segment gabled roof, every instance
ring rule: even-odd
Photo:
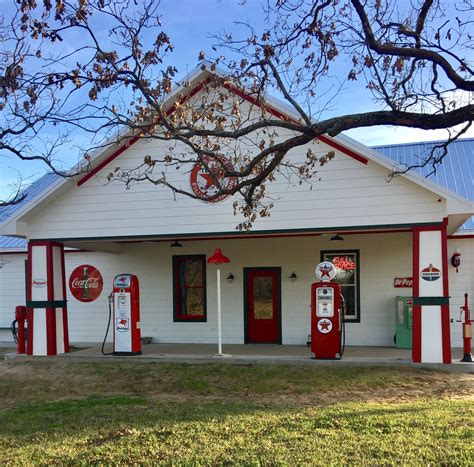
[[[365,164],[369,160],[391,169],[396,162],[409,163],[417,156],[423,156],[418,152],[419,148],[426,150],[425,146],[433,143],[417,143],[409,145],[378,146],[371,149],[346,136],[342,135],[334,138],[323,136],[319,139],[333,147],[341,150],[351,157]],[[52,173],[48,173],[32,184],[26,191],[28,195],[22,203],[0,209],[0,224],[4,224],[11,220],[18,218],[31,209],[39,202],[65,184],[66,180]],[[452,198],[463,206],[470,207],[465,198],[474,200],[473,194],[466,189],[462,191],[457,188],[469,186],[469,181],[453,183],[452,179],[455,174],[455,170],[441,171],[444,176],[436,174],[428,180],[423,178],[423,170],[418,173],[410,173],[405,176],[413,182],[445,198]],[[91,155],[92,163],[92,168],[90,172],[78,179],[78,184],[85,183],[92,174],[104,167],[134,142],[136,138],[128,134],[128,141],[119,145],[111,143],[111,147]],[[188,96],[199,91],[209,79],[211,73],[205,66],[200,65],[187,76],[183,83],[189,83],[191,87],[185,88],[181,85],[170,94],[167,112],[172,112],[177,97],[183,89],[188,89]],[[268,98],[265,102],[265,108],[270,109],[274,116],[289,120],[296,120],[300,117],[292,112],[287,105],[273,98]],[[459,170],[464,173],[471,173],[470,184],[472,189],[472,169],[468,162],[470,152],[469,148],[454,149],[458,144],[463,144],[465,140],[459,140],[449,146],[449,154],[446,160],[450,159],[451,154],[463,154],[462,167],[468,166],[468,170]],[[411,148],[405,151],[410,154],[410,159],[398,160],[400,152],[392,148],[398,148],[404,146]],[[248,99],[252,99],[241,90],[226,83],[224,87]],[[437,181],[441,186],[431,183],[431,180]],[[472,146],[474,140],[468,140]],[[222,74],[218,70],[216,74]]]

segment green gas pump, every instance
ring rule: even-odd
[[[412,309],[413,301],[412,297],[408,297],[396,296],[396,331],[394,340],[395,342],[396,348],[407,349],[412,349]]]

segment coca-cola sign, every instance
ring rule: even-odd
[[[90,265],[82,265],[75,268],[71,274],[69,280],[69,288],[73,296],[78,300],[82,302],[90,302],[96,300],[101,294],[103,287],[103,279],[98,269]]]

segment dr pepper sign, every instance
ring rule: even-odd
[[[103,279],[98,269],[90,265],[82,265],[75,268],[72,272],[69,279],[69,288],[73,296],[78,300],[82,302],[91,302],[97,299],[101,294],[103,287]]]

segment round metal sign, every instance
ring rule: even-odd
[[[98,269],[90,265],[81,265],[73,270],[69,279],[69,287],[72,294],[76,299],[82,302],[90,302],[96,300],[101,294],[103,287],[103,279]]]
[[[208,158],[204,158],[207,168],[200,164],[195,164],[190,175],[190,183],[192,191],[203,201],[215,203],[223,200],[230,195],[222,194],[213,199],[212,197],[219,192],[219,184],[222,189],[232,189],[237,183],[237,177],[225,177],[225,170],[223,170],[223,166],[232,171],[233,167],[231,162],[223,156],[219,156],[219,160]]]
[[[324,282],[328,282],[330,281],[335,277],[336,273],[334,265],[330,262],[329,261],[325,261],[320,263],[319,263],[315,270],[316,277],[320,280]]]

